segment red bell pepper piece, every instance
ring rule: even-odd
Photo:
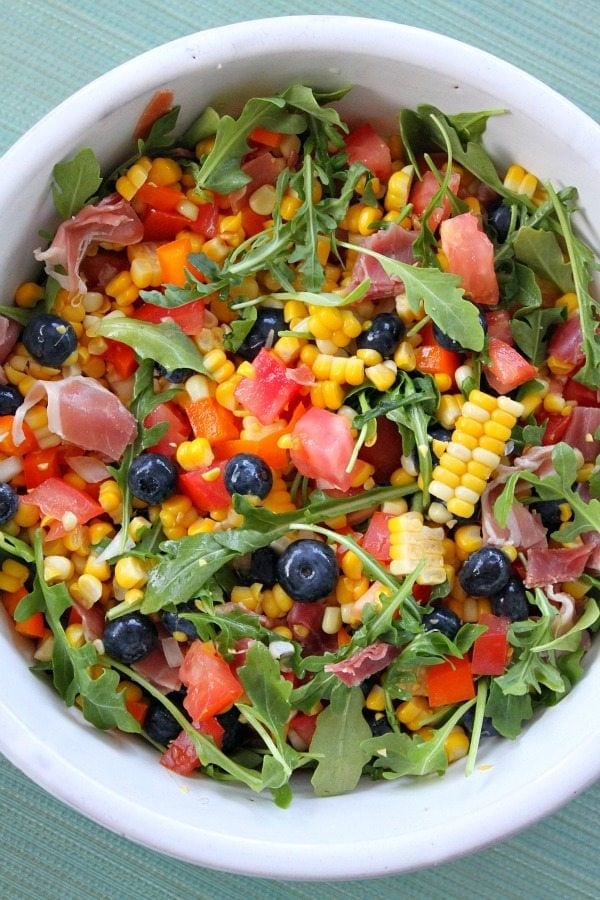
[[[475,697],[475,688],[470,660],[466,657],[457,658],[453,657],[443,662],[426,668],[426,681],[429,704],[432,708],[443,706],[464,701]]]
[[[474,674],[494,676],[503,674],[505,670],[508,660],[509,647],[507,637],[507,633],[510,622],[509,618],[490,614],[482,614],[479,619],[479,624],[487,626],[487,631],[477,637],[473,645],[471,657],[471,669]]]

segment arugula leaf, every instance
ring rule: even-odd
[[[83,148],[69,161],[57,163],[53,169],[52,195],[55,207],[62,219],[67,220],[77,213],[100,187],[101,183],[100,167],[93,150],[89,148]]]
[[[360,687],[348,688],[339,681],[331,693],[330,704],[318,715],[316,727],[310,746],[310,753],[318,759],[317,765],[310,782],[318,796],[332,796],[352,791],[360,779],[363,769],[371,754],[362,745],[370,738],[371,732],[369,726],[362,713],[364,698]]]
[[[531,718],[533,714],[533,709],[531,697],[529,693],[519,695],[511,694],[505,694],[497,683],[495,679],[491,679],[485,711],[485,715],[491,718],[493,727],[505,738],[514,739],[521,733],[523,722]]]
[[[515,501],[515,492],[519,481],[523,480],[534,486],[540,499],[555,499],[567,502],[573,511],[573,518],[563,525],[556,535],[564,543],[572,541],[579,535],[588,531],[596,532],[600,531],[600,500],[593,497],[588,501],[584,500],[579,493],[572,488],[577,470],[577,459],[573,448],[562,442],[554,447],[552,454],[554,472],[542,478],[530,471],[518,470],[511,474],[494,504],[494,516],[501,527],[505,527],[511,507]]]
[[[27,325],[38,313],[39,310],[34,307],[30,309],[24,309],[16,306],[0,304],[0,315],[4,316],[18,323],[23,326]]]
[[[196,187],[200,189],[209,188],[225,195],[242,187],[251,179],[240,168],[241,159],[250,151],[247,139],[252,130],[258,126],[288,134],[298,134],[305,130],[306,122],[303,116],[285,110],[286,102],[283,96],[264,98],[253,98],[248,100],[237,120],[228,115],[222,116],[219,120],[215,136],[214,146],[205,158],[196,174]]]
[[[600,389],[600,341],[598,337],[598,320],[600,316],[600,303],[591,295],[589,288],[594,268],[598,268],[594,255],[590,248],[575,236],[572,226],[570,210],[551,185],[546,185],[547,190],[562,232],[572,270],[574,286],[579,305],[580,324],[582,333],[582,344],[586,359],[582,368],[573,377],[590,388]]]
[[[417,734],[411,736],[405,733],[390,732],[378,737],[371,738],[363,742],[362,747],[377,758],[373,765],[377,769],[385,769],[383,777],[387,779],[398,778],[407,775],[426,775],[434,773],[443,774],[448,766],[448,760],[443,746],[451,731],[471,706],[475,703],[474,698],[459,706],[450,718],[439,728],[434,730],[430,739],[425,739]]]
[[[401,487],[376,488],[347,498],[337,499],[322,499],[315,495],[306,507],[283,514],[274,514],[263,508],[255,508],[241,498],[234,497],[234,507],[244,515],[244,525],[236,530],[200,534],[162,543],[158,563],[151,569],[141,610],[145,613],[156,612],[168,604],[178,605],[192,599],[210,578],[237,556],[271,544],[288,533],[291,523],[315,524],[326,519],[364,509],[382,502],[412,493],[416,490],[415,484]]]
[[[528,266],[539,275],[555,283],[564,292],[572,291],[574,287],[573,277],[571,266],[564,261],[563,254],[556,235],[551,232],[525,225],[520,228],[513,242],[513,246],[516,258],[522,263]]]
[[[444,150],[450,145],[453,159],[494,190],[500,196],[513,199],[515,195],[505,187],[497,173],[495,165],[481,143],[481,138],[489,117],[502,114],[505,110],[492,110],[458,116],[446,116],[433,105],[419,105],[416,110],[402,110],[399,119],[401,136],[410,160],[417,169],[417,156],[424,151],[429,151],[437,147]]]
[[[291,682],[282,676],[278,664],[264,645],[258,642],[249,648],[244,665],[238,669],[238,675],[250,702],[245,703],[238,702],[237,708],[262,738],[272,756],[264,756],[262,773],[265,787],[279,789],[288,783],[291,773],[297,768],[305,764],[311,757],[307,754],[297,752],[286,740],[286,726],[292,710],[290,699],[292,688]]]
[[[192,150],[198,142],[208,137],[212,136],[216,133],[220,119],[220,114],[212,107],[208,106],[203,111],[188,127],[180,139],[181,146]]]
[[[459,287],[460,279],[457,275],[434,268],[421,268],[390,258],[363,246],[339,242],[340,246],[371,256],[378,261],[388,276],[400,278],[403,282],[409,304],[415,312],[419,311],[421,301],[427,315],[436,323],[445,334],[460,342],[463,347],[480,352],[484,346],[484,334],[476,306],[465,299],[463,290]]]
[[[156,324],[125,317],[102,319],[95,328],[96,334],[122,342],[131,347],[141,359],[149,359],[158,363],[168,370],[180,368],[188,368],[205,375],[211,375],[205,367],[203,358],[193,341],[185,334],[177,323],[166,320]]]

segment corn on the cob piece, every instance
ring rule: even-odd
[[[451,440],[434,471],[429,490],[432,495],[445,503],[449,511],[454,515],[466,518],[470,517],[492,473],[496,468],[505,452],[512,429],[523,412],[523,405],[507,397],[494,397],[477,390],[472,390],[455,425]]]
[[[396,575],[407,575],[412,573],[422,559],[426,559],[425,565],[417,578],[417,584],[428,585],[442,584],[446,578],[443,553],[444,529],[440,527],[434,528],[424,525],[422,514],[414,510],[391,518],[388,522],[390,537],[390,571]]]

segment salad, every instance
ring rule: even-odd
[[[0,307],[4,382],[0,387],[0,598],[17,632],[33,641],[33,671],[46,675],[62,698],[96,728],[133,733],[154,745],[159,763],[176,772],[238,782],[286,807],[292,797],[292,773],[305,769],[319,797],[352,791],[360,781],[440,774],[461,757],[472,772],[482,740],[515,738],[540,708],[560,702],[584,672],[584,656],[599,622],[600,552],[600,375],[599,304],[590,291],[596,257],[573,229],[578,191],[542,183],[517,163],[500,172],[484,147],[486,125],[502,109],[448,115],[429,105],[400,111],[394,133],[382,134],[368,121],[344,122],[335,106],[347,91],[326,94],[296,83],[275,96],[248,100],[237,118],[208,107],[184,130],[169,91],[158,92],[136,126],[133,156],[104,175],[91,148],[55,165],[51,190],[61,222],[36,253],[41,277],[18,286],[13,304]]]

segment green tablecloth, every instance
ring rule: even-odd
[[[466,41],[499,55],[545,81],[600,121],[600,4],[595,0],[418,0],[358,2],[249,0],[245,3],[183,0],[168,4],[154,0],[0,0],[0,153],[56,103],[93,78],[135,54],[170,39],[198,30],[241,20],[286,14],[339,13],[377,17],[428,28]],[[429,871],[391,878],[315,885],[251,879],[200,869],[141,848],[93,824],[46,794],[0,757],[0,895],[11,900],[66,898],[206,898],[253,897],[385,898],[457,898],[467,894],[477,898],[600,898],[600,864],[598,850],[600,783],[554,815],[505,842]]]

